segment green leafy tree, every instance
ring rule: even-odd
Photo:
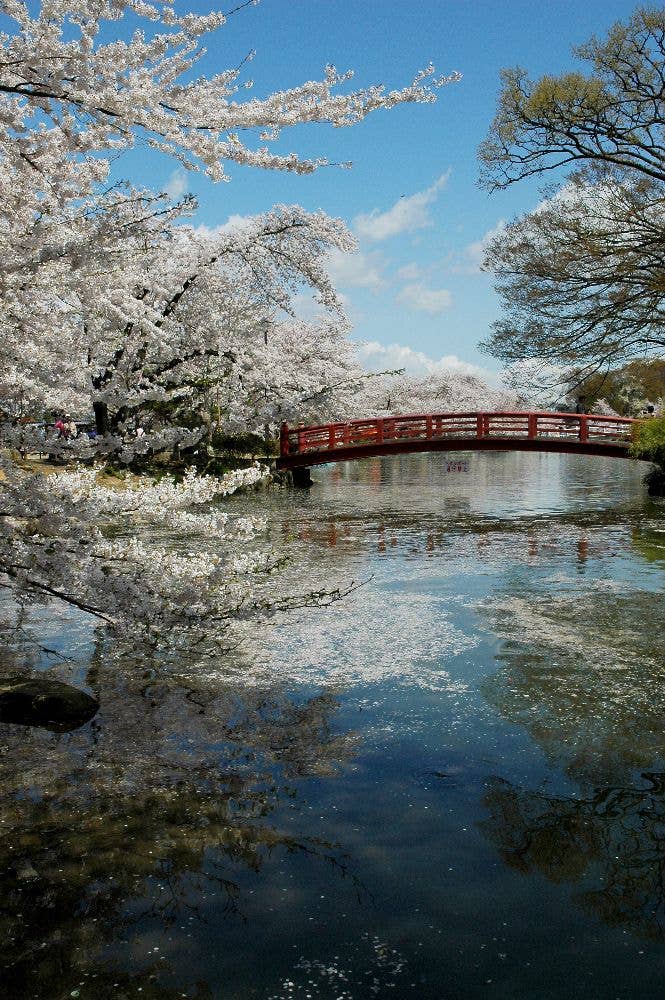
[[[584,399],[588,412],[597,412],[598,401],[603,401],[616,413],[623,416],[637,417],[644,414],[645,409],[649,404],[653,405],[655,411],[659,410],[665,398],[665,360],[654,359],[649,361],[636,360],[620,368],[604,372],[595,373],[580,382],[578,377],[574,376],[572,397]]]
[[[581,380],[596,372],[621,367],[640,356],[663,355],[665,343],[665,184],[631,180],[614,176],[592,184],[578,176],[536,209],[499,231],[486,248],[484,266],[495,274],[503,311],[485,347],[509,364],[527,359],[544,363],[547,376],[573,367]]]
[[[654,468],[644,477],[649,493],[655,496],[665,496],[665,418],[652,418],[640,422],[635,426],[631,452],[633,456],[654,463]]]
[[[575,51],[589,71],[544,76],[534,82],[521,67],[504,71],[497,115],[480,150],[483,184],[496,190],[531,176],[549,176],[550,172],[572,166],[573,172],[559,189],[550,189],[538,208],[502,229],[488,245],[484,265],[496,274],[504,311],[485,347],[509,364],[526,360],[540,362],[547,378],[575,369],[581,381],[595,372],[609,371],[639,357],[664,355],[665,338],[665,10],[638,9],[628,23],[615,25],[604,40],[593,38]]]
[[[664,103],[665,81],[665,8],[654,9],[638,8],[627,24],[616,23],[603,41],[595,37],[573,51],[591,72],[570,72],[557,76],[548,74],[533,82],[523,68],[504,69],[498,111],[480,151],[484,183],[491,188],[503,188],[527,176],[540,175],[562,166],[616,168],[661,182],[665,181]]]
[[[660,464],[665,472],[665,417],[640,421],[636,426],[631,451],[634,456]]]

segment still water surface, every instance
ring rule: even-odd
[[[237,500],[242,511],[264,515],[274,545],[291,553],[284,579],[291,591],[357,583],[344,601],[264,627],[247,646],[202,670],[198,680],[174,683],[139,662],[107,668],[104,640],[91,634],[82,643],[74,621],[50,618],[50,645],[75,649],[70,675],[99,695],[102,707],[94,722],[70,735],[1,726],[2,998],[104,997],[364,1000],[368,998],[662,998],[665,972],[665,505],[646,499],[639,464],[577,456],[473,455],[468,473],[448,473],[440,455],[412,456],[322,468],[311,491],[278,490]]]

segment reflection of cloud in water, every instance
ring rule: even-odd
[[[621,671],[623,664],[612,660],[612,653],[616,653],[618,646],[639,655],[643,637],[643,630],[623,624],[620,631],[611,629],[611,624],[596,603],[612,592],[612,614],[614,614],[621,591],[629,589],[609,580],[595,580],[582,593],[578,591],[559,594],[548,593],[545,598],[532,594],[527,597],[514,596],[488,601],[484,606],[492,617],[496,633],[502,638],[536,650],[541,653],[546,649],[558,654],[585,658],[586,663]],[[550,576],[544,581],[549,585],[557,583],[562,586],[570,583],[570,579],[562,574],[556,577]],[[659,662],[655,656],[647,657],[648,665],[656,667]],[[639,624],[637,618],[632,625]]]
[[[58,661],[84,659],[92,654],[94,635],[94,626],[86,614],[58,602],[52,602],[47,604],[31,603],[23,607],[14,600],[9,591],[0,591],[0,640],[3,652],[2,668],[6,673],[8,668],[46,666]]]
[[[286,682],[356,685],[389,681],[434,690],[457,691],[465,690],[465,685],[451,678],[442,664],[477,645],[477,639],[466,635],[451,619],[451,597],[377,588],[373,582],[356,590],[341,602],[327,609],[308,609],[301,619],[264,630],[260,639],[255,636],[251,641],[253,661],[250,673],[243,667],[243,676],[250,683],[261,684],[277,675]]]

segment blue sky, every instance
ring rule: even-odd
[[[351,260],[335,259],[332,268],[354,324],[354,338],[376,344],[366,355],[370,367],[404,364],[416,372],[443,358],[496,371],[499,365],[476,347],[499,312],[490,277],[477,270],[482,240],[502,221],[531,208],[539,201],[538,184],[522,184],[492,196],[478,187],[477,149],[495,112],[500,68],[520,64],[534,75],[563,71],[575,64],[570,49],[594,33],[602,36],[614,21],[627,19],[636,5],[620,0],[540,0],[414,0],[266,0],[235,15],[208,43],[208,53],[199,68],[207,73],[238,64],[251,48],[257,55],[247,68],[257,96],[320,76],[326,63],[355,71],[358,86],[381,82],[392,88],[409,83],[416,71],[432,60],[440,74],[460,70],[462,81],[442,89],[435,105],[413,105],[375,114],[357,127],[336,130],[322,125],[293,131],[282,139],[280,148],[354,163],[351,171],[328,167],[307,178],[229,167],[231,183],[214,185],[195,173],[185,175],[168,160],[131,156],[121,169],[154,188],[192,191],[200,201],[197,222],[212,227],[225,223],[231,215],[261,212],[277,202],[296,203],[343,218],[359,237],[360,253]],[[191,9],[209,9],[196,3]]]

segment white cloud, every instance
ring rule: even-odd
[[[378,253],[366,254],[359,252],[349,253],[334,249],[327,256],[327,268],[334,283],[339,286],[368,288],[375,292],[384,287],[385,283],[382,273],[383,261]]]
[[[398,269],[396,275],[399,280],[408,281],[417,281],[423,276],[423,272],[420,266],[415,263],[410,263]]]
[[[413,309],[434,315],[442,312],[450,306],[452,300],[450,291],[446,289],[435,289],[429,288],[422,283],[406,285],[399,293],[397,297],[398,301]]]
[[[291,307],[296,317],[303,320],[310,321],[326,313],[326,309],[316,298],[313,293],[303,291],[292,295],[291,300]],[[346,296],[337,290],[336,293],[342,307],[347,315],[352,312],[352,305]]]
[[[224,223],[214,227],[209,227],[204,224],[196,226],[194,231],[200,236],[208,238],[212,238],[229,233],[238,231],[253,223],[253,216],[244,216],[236,214],[229,217],[229,219]]]
[[[182,197],[187,192],[187,177],[185,171],[181,168],[175,168],[171,174],[164,188],[164,192],[170,199],[175,201]]]
[[[291,301],[291,306],[296,317],[303,320],[310,321],[314,319],[321,314],[323,310],[321,306],[312,295],[303,292],[293,295]]]
[[[406,373],[415,376],[423,376],[438,371],[450,371],[477,376],[492,385],[499,384],[499,375],[495,372],[463,360],[453,353],[435,360],[422,352],[405,345],[397,344],[383,345],[376,341],[360,343],[357,347],[357,354],[360,362],[368,371],[379,371],[405,368]]]
[[[359,237],[375,242],[383,240],[401,233],[428,227],[432,225],[429,210],[430,205],[435,201],[439,192],[446,186],[450,173],[448,171],[437,179],[434,184],[425,190],[409,196],[403,196],[386,212],[381,213],[377,210],[357,216],[353,223],[354,230]]]

